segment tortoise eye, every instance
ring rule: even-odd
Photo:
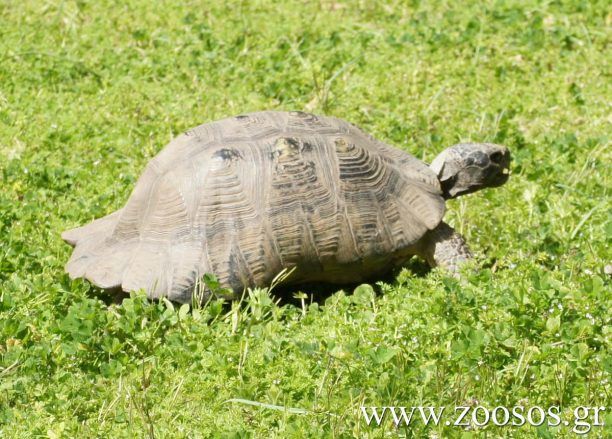
[[[490,156],[490,160],[495,163],[500,163],[503,157],[503,153],[502,153],[498,151],[493,153]]]

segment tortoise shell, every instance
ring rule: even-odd
[[[189,303],[197,280],[207,273],[214,274],[222,285],[239,294],[247,287],[267,285],[282,269],[295,267],[290,282],[319,281],[338,283],[358,281],[390,269],[390,264],[404,261],[424,234],[438,225],[443,217],[445,205],[438,179],[426,164],[407,153],[378,141],[347,121],[300,112],[277,112],[267,111],[242,115],[201,125],[174,139],[149,162],[124,208],[84,226],[64,232],[63,239],[76,247],[65,269],[72,278],[83,277],[103,288],[122,288],[125,292],[144,288],[151,299],[166,296],[176,301]]]

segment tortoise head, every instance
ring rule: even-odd
[[[444,196],[447,199],[474,192],[484,188],[501,186],[508,180],[511,157],[510,152],[505,146],[487,143],[461,143],[448,148],[436,157],[430,167],[439,177]]]

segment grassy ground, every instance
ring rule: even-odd
[[[610,283],[603,267],[610,262],[610,133],[609,6],[605,1],[514,2],[284,1],[27,1],[0,2],[0,437],[210,437],[377,437],[388,436],[475,437],[481,429],[493,437],[572,436],[570,427],[423,427],[422,423],[396,429],[390,417],[379,427],[365,425],[359,405],[445,405],[451,414],[454,405],[561,406],[562,418],[572,422],[572,407],[608,406],[607,424],[612,424],[610,401]],[[146,162],[176,134],[203,122],[257,109],[305,109],[348,119],[376,136],[429,161],[445,147],[460,140],[493,141],[509,145],[515,156],[512,180],[504,187],[451,202],[447,219],[466,236],[475,251],[480,270],[457,281],[436,270],[424,274],[418,263],[377,284],[339,292],[310,305],[309,289],[304,300],[277,306],[266,291],[256,291],[240,303],[222,306],[218,303],[193,312],[164,303],[153,304],[136,295],[117,306],[84,281],[70,281],[62,271],[71,249],[60,240],[60,231],[114,211],[124,203]],[[237,399],[266,404],[255,407]],[[597,426],[595,438],[606,430]]]

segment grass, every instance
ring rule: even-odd
[[[609,434],[610,416],[610,279],[603,268],[611,262],[610,169],[610,12],[606,1],[367,2],[363,1],[230,1],[6,1],[0,7],[0,437],[33,437],[424,437],[570,437],[572,427],[425,427],[420,423],[396,429],[388,417],[381,427],[368,426],[360,414],[359,405],[561,406],[563,419],[572,420],[571,411],[576,406],[607,406],[606,427],[593,428],[594,436]],[[427,160],[458,140],[492,141],[508,145],[514,153],[513,176],[505,187],[451,201],[447,218],[471,242],[479,269],[457,280],[414,263],[390,278],[311,301],[314,290],[305,289],[299,299],[280,302],[267,290],[249,291],[240,303],[214,303],[193,311],[167,302],[151,303],[137,293],[119,305],[84,281],[69,281],[62,268],[72,250],[60,240],[60,231],[104,215],[122,206],[147,161],[178,133],[206,121],[259,109],[304,109],[348,119],[378,137]]]

